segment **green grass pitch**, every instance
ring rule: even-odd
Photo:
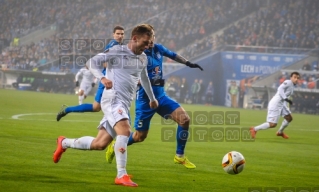
[[[77,105],[77,95],[67,95],[30,92],[0,89],[0,149],[1,153],[0,162],[0,191],[59,191],[63,192],[86,191],[153,191],[186,191],[190,192],[205,191],[227,192],[232,191],[248,191],[254,187],[276,187],[280,189],[284,187],[304,187],[312,189],[319,186],[319,117],[313,115],[293,114],[294,119],[285,132],[291,137],[287,140],[276,136],[277,128],[258,132],[255,142],[199,142],[191,141],[187,143],[185,154],[198,167],[191,171],[180,165],[174,164],[173,159],[175,152],[175,142],[163,142],[161,138],[162,122],[158,115],[154,116],[148,138],[143,142],[128,147],[128,162],[127,167],[128,173],[133,175],[133,181],[139,184],[139,188],[132,188],[114,185],[114,180],[116,173],[116,164],[106,164],[104,151],[84,151],[68,149],[58,164],[53,164],[52,155],[56,145],[56,138],[60,135],[75,138],[88,135],[96,136],[97,132],[96,128],[103,114],[102,112],[96,113],[89,113],[69,114],[59,122],[55,122],[56,115],[62,104]],[[246,159],[246,165],[244,171],[238,175],[229,175],[224,172],[221,165],[222,156],[232,150],[240,151]],[[266,117],[266,110],[251,110],[237,109],[240,113],[240,126],[245,128],[263,123]],[[234,110],[228,108],[211,106],[183,105],[187,111],[221,111]],[[89,96],[84,102],[93,103],[93,97]]]

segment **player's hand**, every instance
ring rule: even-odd
[[[151,100],[149,104],[151,109],[154,109],[158,107],[158,101],[156,100],[152,101]]]
[[[203,70],[203,69],[200,65],[192,63],[188,61],[186,62],[186,66],[187,66],[191,68],[199,68],[202,72]]]
[[[95,83],[90,84],[92,85],[93,88],[95,85]]]
[[[76,84],[75,84],[77,88],[79,85],[79,81],[76,81]]]
[[[291,100],[287,98],[284,100],[289,103],[290,105],[294,105],[293,104],[292,100]]]
[[[101,83],[105,86],[106,89],[110,89],[114,86],[113,85],[112,81],[104,77],[101,79]]]

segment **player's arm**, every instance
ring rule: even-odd
[[[177,53],[175,59],[172,60],[175,60],[177,62],[182,63],[191,68],[198,68],[203,71],[203,69],[199,64],[193,63],[185,59],[185,58],[178,54]]]
[[[106,88],[107,89],[113,88],[112,87],[112,81],[106,78],[99,68],[103,63],[107,61],[110,55],[110,53],[108,52],[104,53],[100,53],[89,59],[86,63],[87,68],[88,68],[91,72]]]
[[[95,85],[98,81],[98,79],[94,77],[91,85],[93,86],[91,87],[95,87]]]
[[[191,62],[186,59],[182,56],[168,49],[162,45],[159,45],[159,49],[162,51],[163,55],[179,63],[184,64],[189,67],[192,68],[200,68],[198,69],[203,70],[203,68],[199,65]]]
[[[141,73],[141,75],[140,82],[146,93],[150,101],[150,107],[152,108],[156,108],[158,107],[158,103],[156,99],[152,90],[151,84],[149,78],[148,79],[147,69],[145,66]]]
[[[82,74],[82,69],[80,69],[75,76],[76,87],[80,86],[79,85],[79,78],[83,73]]]
[[[289,83],[288,81],[284,81],[278,88],[278,92],[281,98],[287,102],[291,105],[294,103],[288,98],[287,97],[285,93],[285,90],[289,87]]]

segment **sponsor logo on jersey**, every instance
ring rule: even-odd
[[[153,67],[152,74],[155,75],[162,73],[161,72],[161,70],[159,66],[158,66],[154,68]]]
[[[156,54],[156,55],[158,59],[161,59],[161,55],[158,51]]]

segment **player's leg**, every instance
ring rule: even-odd
[[[117,175],[115,179],[115,184],[120,185],[133,187],[137,187],[138,185],[132,181],[126,170],[127,158],[127,146],[128,138],[130,134],[131,130],[131,128],[129,124],[128,118],[124,119],[122,119],[115,124],[114,129],[117,134],[116,140],[114,145],[114,149],[116,158],[117,168]]]
[[[128,141],[128,145],[132,145],[133,143],[140,142],[144,141],[147,136],[150,125],[151,118],[152,118],[156,111],[155,110],[150,108],[149,103],[147,100],[138,100],[137,102],[136,100],[135,111],[135,121],[134,123],[135,131],[130,133]],[[113,159],[114,158],[110,157],[112,154],[113,149],[109,149],[111,146],[107,149],[106,156],[107,162],[111,163]]]
[[[83,104],[83,100],[84,100],[87,94],[87,91],[90,86],[88,83],[82,81],[80,85],[78,96],[79,98],[79,105],[82,105]]]
[[[61,110],[58,112],[57,116],[57,120],[58,122],[61,118],[65,116],[69,113],[74,112],[99,112],[101,109],[101,104],[100,106],[101,99],[103,92],[104,88],[98,88],[97,92],[96,93],[95,100],[93,104],[87,104],[87,103],[80,105],[68,107],[65,107],[65,105],[63,105]]]
[[[266,122],[263,123],[257,126],[253,127],[250,128],[250,132],[253,139],[254,137],[255,139],[257,131],[261,130],[265,130],[269,128],[273,128],[277,126],[277,123],[279,119],[280,115],[280,109],[275,109],[271,108],[269,109],[268,110],[267,115]]]
[[[79,89],[78,96],[79,105],[82,105],[84,98],[84,90],[83,89]]]
[[[151,109],[149,105],[149,101],[148,100],[138,99],[140,100],[136,100],[135,111],[135,118],[134,125],[135,131],[131,133],[131,134],[129,138],[128,145],[130,145],[137,142],[143,142],[146,138],[147,137],[150,126],[150,122],[157,109],[159,109],[161,105],[159,103],[159,107],[156,109]]]
[[[138,100],[137,102],[136,100],[135,111],[135,121],[134,125],[135,127],[135,131],[130,133],[128,140],[128,145],[132,145],[133,143],[140,142],[144,141],[144,140],[147,136],[150,125],[151,118],[152,118],[155,113],[155,110],[150,108],[149,103],[147,100]],[[112,163],[115,154],[114,152],[114,148],[113,144],[112,144],[108,146],[106,153],[106,160],[108,163]]]
[[[63,153],[64,152],[65,152],[67,148],[71,148],[83,150],[104,150],[109,143],[113,140],[113,138],[106,130],[102,125],[99,129],[97,136],[95,138],[91,136],[86,136],[78,138],[66,138],[62,136],[58,137],[57,142],[57,147],[53,155],[53,159],[54,163],[58,163]]]
[[[284,130],[289,124],[293,119],[291,113],[289,109],[287,109],[284,107],[282,111],[282,115],[284,116],[284,119],[277,133],[277,136],[281,136],[286,139],[287,139],[290,137],[284,133]]]
[[[115,179],[115,184],[120,185],[135,187],[138,185],[132,181],[128,175],[126,171],[127,155],[127,146],[129,135],[130,137],[131,128],[129,124],[129,117],[128,112],[129,106],[127,106],[120,101],[113,90],[105,90],[103,94],[101,101],[101,107],[105,117],[107,121],[110,126],[116,133],[116,140],[114,146],[114,150],[116,158],[117,168],[117,176]]]
[[[84,99],[86,99],[92,89],[92,85],[91,84],[87,84],[85,87],[83,95],[84,97]]]
[[[187,157],[185,157],[184,152],[186,145],[189,133],[189,129],[190,119],[187,113],[178,103],[167,96],[163,96],[159,101],[161,107],[157,110],[160,115],[164,118],[170,118],[176,122],[178,124],[176,134],[176,140],[177,144],[176,149],[176,154],[174,157],[174,162],[177,163],[181,164],[188,168],[197,168],[194,164],[189,161]]]

